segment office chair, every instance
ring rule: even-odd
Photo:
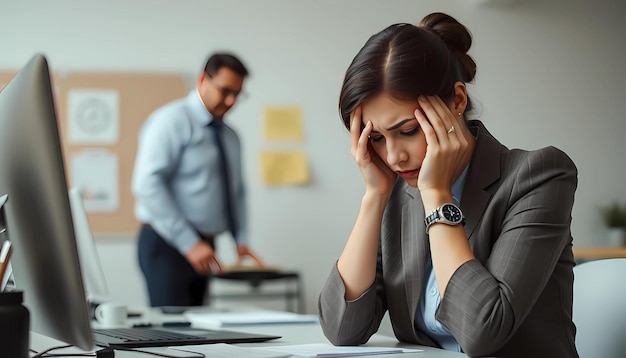
[[[576,345],[581,358],[597,358],[626,357],[626,258],[611,258],[585,262],[574,267],[573,320],[577,327]]]

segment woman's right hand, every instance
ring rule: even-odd
[[[366,192],[377,195],[386,196],[390,194],[398,174],[389,169],[383,161],[370,146],[370,136],[373,126],[369,121],[364,127],[361,133],[362,119],[362,110],[360,106],[351,113],[350,122],[351,144],[351,153],[357,164],[365,181],[366,188]]]

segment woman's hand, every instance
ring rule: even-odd
[[[419,97],[419,108],[415,110],[415,115],[425,135],[427,143],[426,155],[423,161],[417,184],[422,196],[426,193],[432,192],[437,193],[450,193],[452,184],[470,162],[472,153],[473,138],[465,124],[462,116],[451,113],[447,105],[437,96]]]
[[[361,133],[362,119],[362,111],[360,106],[351,113],[350,123],[351,143],[351,153],[355,160],[361,172],[366,184],[366,192],[378,195],[386,196],[390,194],[396,179],[397,175],[387,167],[387,166],[370,146],[369,137],[372,131],[373,126],[371,122],[367,123]]]

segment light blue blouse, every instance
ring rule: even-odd
[[[443,349],[454,351],[461,352],[460,346],[454,337],[435,318],[435,314],[441,300],[432,264],[430,253],[426,263],[425,274],[426,280],[415,316],[414,321],[417,329],[426,333],[434,340],[440,344]],[[460,176],[456,179],[451,188],[453,197],[455,204],[459,205],[461,200],[462,193],[469,166],[464,169]]]

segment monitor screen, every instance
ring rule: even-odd
[[[38,53],[13,78],[0,93],[0,195],[8,194],[8,199],[4,207],[7,220],[7,236],[13,245],[11,264],[16,288],[24,292],[24,302],[31,314],[30,326],[32,331],[57,339],[87,350],[94,347],[75,237],[53,97],[47,59]]]
[[[69,191],[69,197],[79,257],[87,299],[90,302],[97,302],[106,298],[108,294],[108,288],[103,270],[97,250],[84,205],[82,193],[79,188],[71,188]]]

